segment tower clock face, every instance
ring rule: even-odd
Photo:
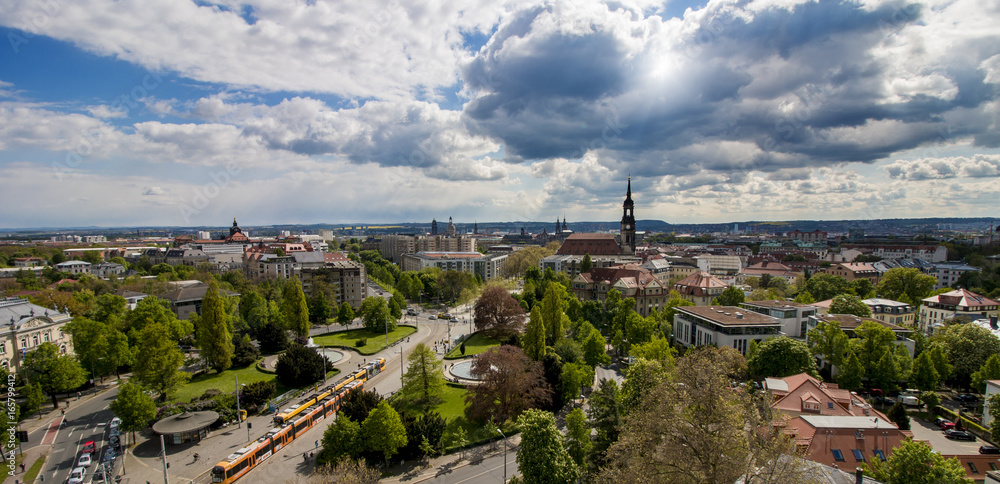
[[[630,230],[631,229],[631,225],[630,224],[626,224],[625,227],[626,230]]]

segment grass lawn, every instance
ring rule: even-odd
[[[461,345],[455,347],[445,355],[444,359],[456,359],[474,355],[484,352],[490,348],[495,346],[499,346],[499,342],[480,332],[476,332],[469,339],[465,341],[466,351],[464,355],[461,352]]]
[[[289,390],[276,381],[276,375],[262,372],[256,369],[256,365],[251,365],[245,368],[227,370],[221,373],[211,372],[194,377],[177,391],[171,394],[169,402],[188,402],[192,399],[200,396],[210,389],[217,389],[224,392],[235,391],[235,379],[237,375],[241,384],[248,384],[253,382],[274,380],[277,386],[276,395],[280,395]]]
[[[329,346],[341,346],[353,349],[364,355],[370,355],[382,350],[386,347],[386,334],[382,332],[362,328],[352,330],[340,331],[313,337],[314,344]],[[416,327],[399,325],[394,331],[389,332],[389,344],[400,340],[416,332]],[[360,339],[367,339],[367,345],[360,347],[355,346],[355,342]]]
[[[46,459],[44,455],[42,457],[38,458],[26,472],[24,478],[24,482],[32,482],[38,475],[41,471],[43,465]]]
[[[468,420],[463,413],[466,407],[465,398],[467,391],[463,386],[448,383],[442,396],[444,401],[431,410],[440,414],[447,421],[450,428],[457,426],[463,427],[467,435],[468,445],[472,446],[498,438],[496,434],[482,424]],[[501,428],[508,437],[517,431],[516,426],[509,422]]]

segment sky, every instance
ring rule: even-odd
[[[680,224],[770,220],[998,216],[1000,195],[1000,0],[810,2],[794,0],[687,1],[387,0],[354,1],[0,0],[0,227],[131,226],[221,226],[234,216],[243,224],[456,221],[618,221],[627,181],[631,177],[636,217]]]

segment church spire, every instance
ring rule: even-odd
[[[633,211],[634,205],[631,195],[631,184],[629,175],[628,181],[626,198],[623,204],[623,216],[621,222],[621,241],[622,249],[624,254],[635,254],[635,219]]]

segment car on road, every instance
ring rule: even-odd
[[[71,471],[67,484],[82,484],[84,480],[86,469],[83,467],[77,467]]]
[[[974,395],[968,394],[960,394],[956,397],[956,401],[957,400],[964,403],[974,403],[978,401],[978,397]]]
[[[459,322],[458,318],[457,318],[453,316],[448,320],[451,322]]]
[[[976,437],[972,434],[964,431],[954,429],[950,429],[945,431],[945,436],[950,439],[958,440],[962,440],[975,441]]]
[[[990,445],[984,445],[979,447],[979,454],[1000,454],[1000,448]]]
[[[78,467],[89,467],[92,463],[92,461],[91,454],[82,454],[79,458],[77,463]]]
[[[412,316],[416,316],[419,315],[418,311],[412,308],[407,308],[407,314]]]
[[[81,453],[85,454],[89,454],[95,452],[96,450],[96,443],[93,441],[87,441],[83,446],[82,450],[81,448]]]
[[[429,320],[436,320],[437,318],[438,317],[434,315],[430,315],[429,318]]]
[[[121,423],[122,422],[120,418],[116,417],[115,417],[110,421],[109,426],[109,428],[113,430],[118,430],[119,427]]]

